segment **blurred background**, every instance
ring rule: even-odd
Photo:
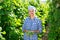
[[[35,6],[37,10],[36,15],[38,18],[42,20],[42,25],[43,29],[42,33],[38,34],[38,40],[60,40],[60,0],[0,0],[0,40],[23,40],[23,35],[24,35],[22,31],[22,26],[25,19],[28,15],[28,6],[30,5]]]

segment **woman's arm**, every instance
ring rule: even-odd
[[[39,30],[34,30],[30,32],[39,33]]]
[[[28,32],[28,30],[24,30],[23,32]]]
[[[22,27],[22,31],[24,32],[28,31],[26,30],[26,26],[27,18],[26,20],[25,18],[24,23]]]
[[[39,33],[39,30],[33,30],[33,31],[29,31],[34,33]],[[24,30],[23,32],[29,32],[28,30]]]
[[[38,29],[41,34],[42,32],[42,24],[41,20],[38,20]]]

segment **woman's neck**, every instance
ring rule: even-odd
[[[30,16],[31,19],[34,19],[35,16]]]

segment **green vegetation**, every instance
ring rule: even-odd
[[[52,0],[52,3],[50,3],[50,10],[48,19],[49,27],[50,32],[48,34],[48,40],[60,40],[60,1],[58,0]]]
[[[48,40],[60,40],[60,33],[59,35],[60,31],[60,18],[59,20],[60,16],[60,1],[58,0],[54,0],[50,1],[52,0],[48,0],[46,1],[48,2],[44,3],[39,2],[42,0],[34,0],[36,1],[32,0],[27,1],[29,0],[0,0],[0,28],[1,26],[0,33],[0,40],[23,40],[23,35],[24,35],[22,31],[22,27],[24,20],[28,15],[28,6],[30,5],[35,6],[37,10],[36,15],[38,18],[42,20],[43,32],[40,34],[38,34],[38,40],[41,40],[44,35],[45,34],[47,29],[46,30],[46,26],[49,30],[47,31],[49,31],[47,35],[48,35]],[[2,30],[1,31],[1,29],[2,29]]]

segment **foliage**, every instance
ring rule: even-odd
[[[52,0],[50,3],[50,0],[47,1],[47,3],[43,4],[40,3],[40,0],[34,0],[36,1],[32,0],[27,1],[29,0],[0,0],[0,25],[2,28],[2,34],[1,34],[3,39],[10,40],[23,40],[23,35],[24,35],[22,31],[22,27],[24,20],[28,15],[28,6],[30,5],[35,6],[37,10],[36,14],[38,18],[42,21],[43,31],[41,34],[38,34],[38,39],[41,39],[44,34],[45,32],[46,34],[46,26],[48,23],[49,26],[49,30],[50,32],[48,34],[48,40],[57,40],[57,36],[58,38],[58,40],[59,40],[60,34],[59,36],[60,30],[60,24],[59,26],[60,22],[59,24],[60,18],[59,20],[60,16],[59,17],[60,13],[59,15],[60,11],[58,10],[60,10],[58,6],[56,6],[58,2],[59,3],[60,3],[59,0]],[[47,24],[46,21],[48,22]],[[4,34],[6,35],[3,35]]]
[[[60,6],[60,1],[58,0],[53,0],[55,1],[52,0],[51,4],[50,2],[50,10],[48,19],[49,25],[50,30],[49,28],[50,33],[49,31],[48,36],[48,40],[60,40],[60,15],[59,17],[60,13],[60,8],[59,4]]]
[[[3,31],[5,32],[1,32],[2,30],[1,26],[0,28],[0,40],[5,40],[5,38],[1,35],[7,32]]]
[[[31,1],[25,0],[20,1],[22,0],[1,0],[0,3],[0,17],[1,21],[0,19],[1,24],[0,25],[3,29],[2,31],[6,31],[6,35],[2,35],[6,38],[6,40],[10,39],[8,40],[22,40],[23,38],[22,26],[25,18],[28,16],[28,6],[30,5],[35,6],[37,10],[36,14],[38,17],[38,18],[42,20],[43,30],[43,32],[41,36],[40,36],[39,35],[41,34],[38,35],[39,37],[38,39],[41,39],[39,38],[42,37],[42,35],[46,32],[45,27],[45,22],[48,15],[48,10],[49,10],[48,6],[50,5],[46,4],[42,4],[40,7],[40,2],[39,1],[29,0]],[[46,7],[44,6],[47,5]],[[48,9],[47,10],[47,8],[48,8]],[[16,32],[16,30],[17,30],[17,31]]]

